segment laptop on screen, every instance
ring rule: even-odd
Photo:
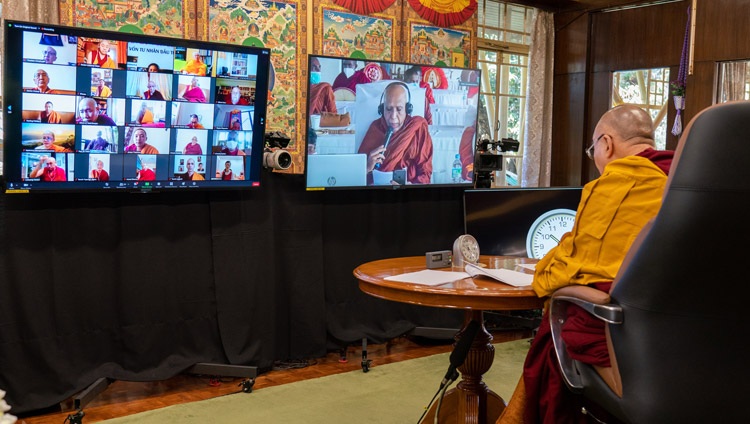
[[[367,186],[367,175],[366,168],[367,154],[342,154],[320,155],[313,154],[307,156],[307,187],[340,187],[363,186]]]

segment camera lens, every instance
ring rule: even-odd
[[[287,169],[291,166],[292,162],[291,154],[287,150],[279,149],[274,151],[264,153],[264,160],[263,162],[265,167],[281,170]]]

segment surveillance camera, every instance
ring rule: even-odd
[[[266,146],[270,148],[278,148],[285,149],[290,144],[291,139],[283,133],[279,131],[273,131],[275,132],[266,133],[264,138]]]
[[[263,157],[263,163],[264,167],[270,168],[278,170],[283,170],[287,169],[291,166],[292,162],[292,158],[290,153],[286,150],[282,149],[265,149]]]

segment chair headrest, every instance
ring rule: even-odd
[[[714,105],[703,110],[691,120],[680,138],[672,166],[668,183],[668,187],[676,186],[710,190],[750,190],[750,168],[747,163],[750,156],[750,101],[737,101]]]

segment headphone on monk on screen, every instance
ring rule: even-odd
[[[405,106],[405,110],[407,115],[411,115],[413,111],[413,106],[411,102],[411,96],[409,88],[407,84],[398,80],[387,85],[382,94],[381,95],[380,103],[378,107],[378,113],[381,117],[384,112],[384,97],[385,93],[391,86],[398,85],[402,86],[406,89],[408,97],[407,102]]]

